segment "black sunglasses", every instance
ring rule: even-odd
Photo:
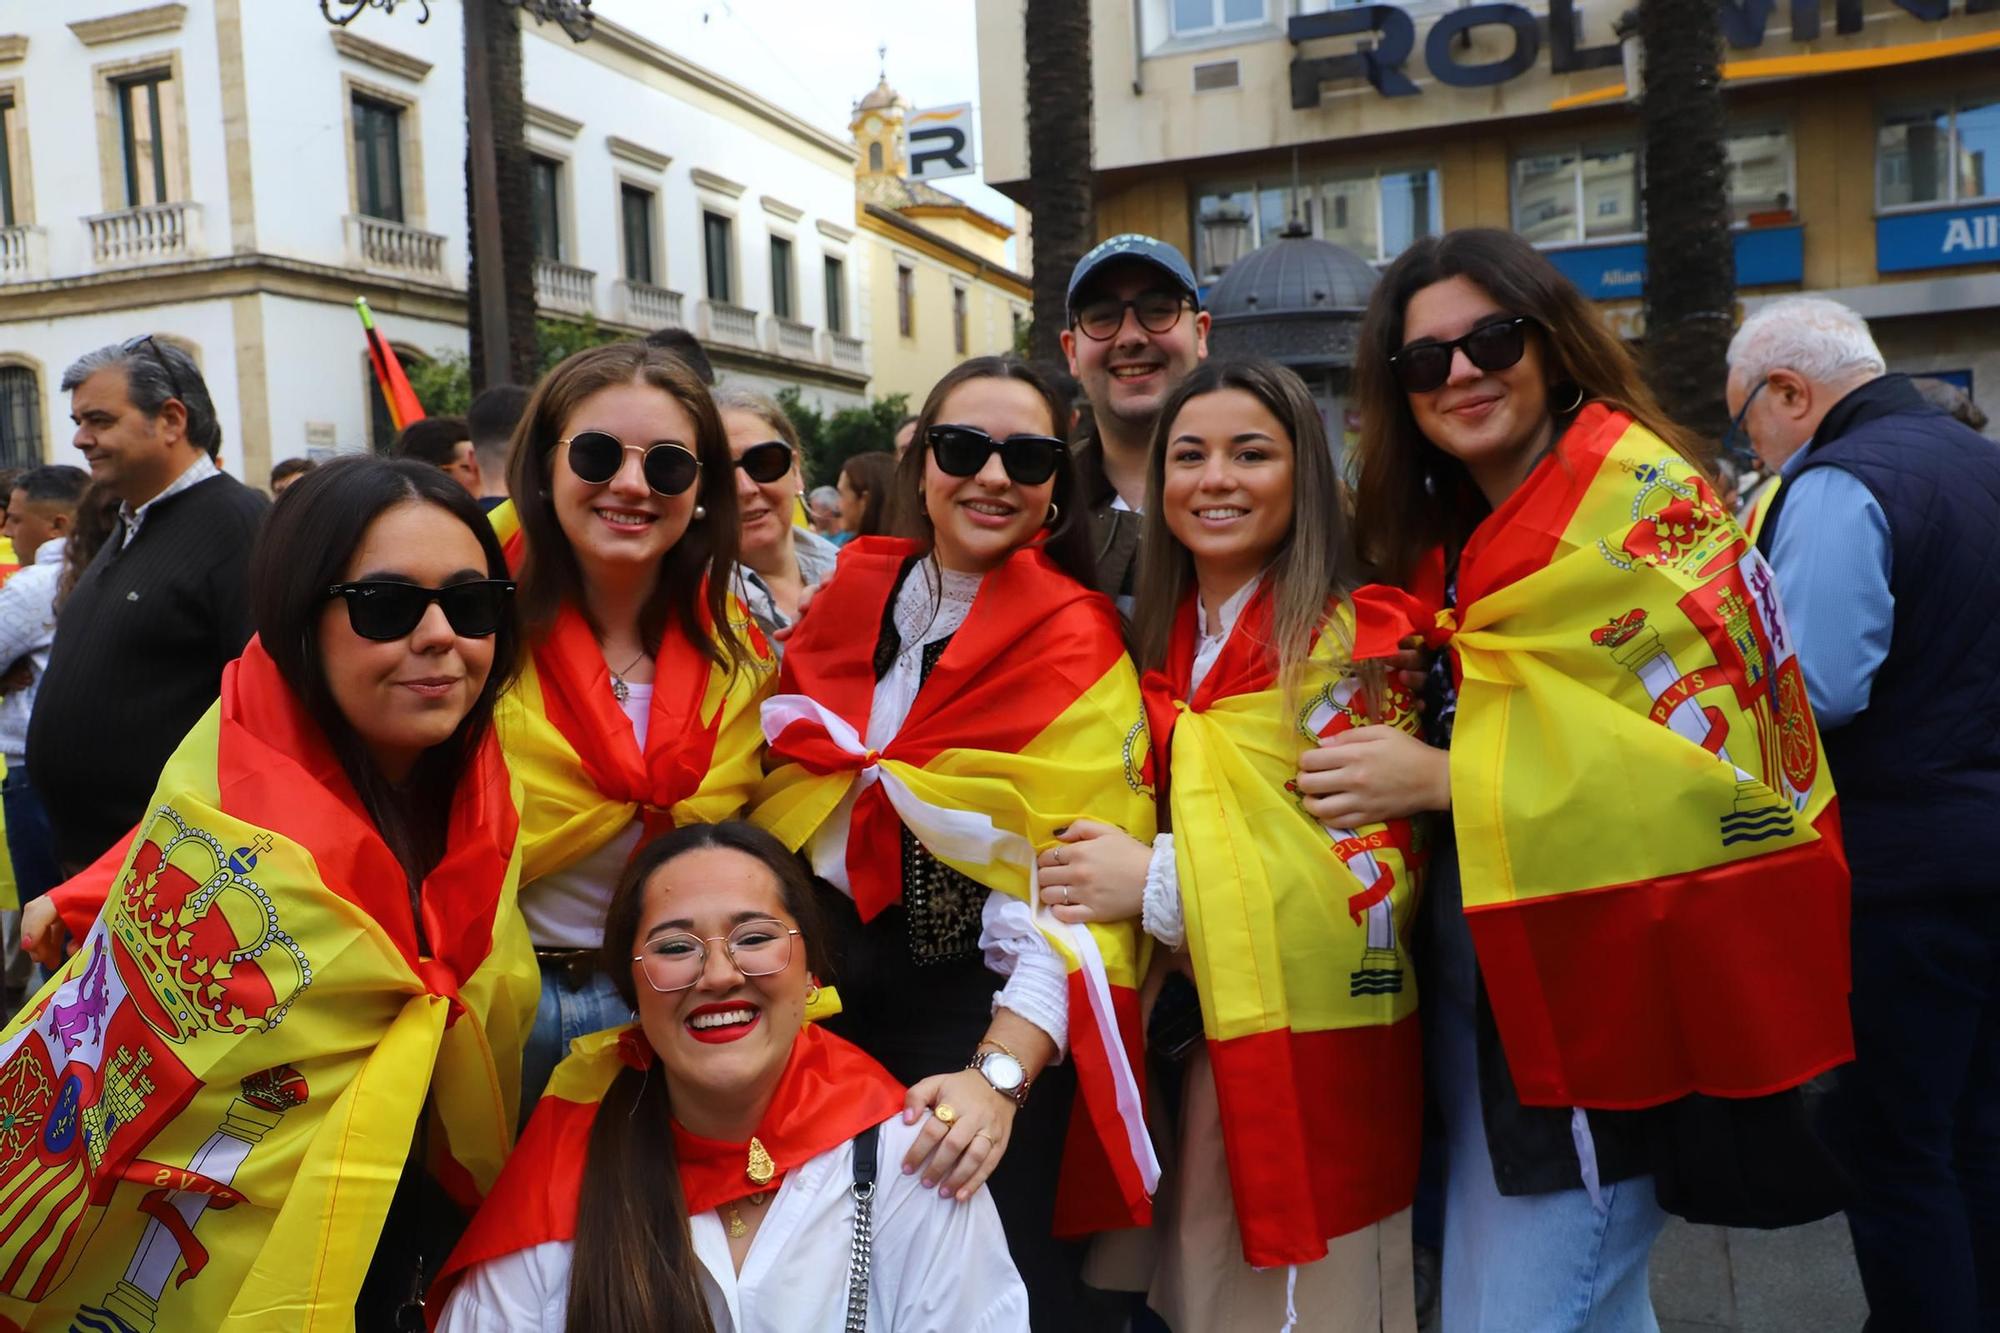
[[[1515,366],[1525,354],[1527,329],[1534,321],[1528,317],[1510,317],[1480,325],[1458,339],[1447,341],[1426,341],[1410,344],[1388,358],[1400,385],[1406,393],[1426,393],[1441,387],[1448,380],[1455,351],[1462,349],[1473,366],[1486,372],[1498,372]]]
[[[1043,484],[1053,476],[1068,447],[1063,441],[1046,436],[1019,433],[998,441],[981,429],[959,425],[940,425],[931,427],[926,437],[940,471],[955,477],[974,477],[996,451],[1007,475],[1016,484],[1030,486]]]
[[[473,580],[432,588],[401,580],[377,579],[331,585],[325,595],[343,598],[346,604],[350,627],[358,636],[375,641],[391,641],[409,636],[420,623],[432,602],[438,603],[455,635],[477,639],[494,635],[504,623],[516,585],[512,580],[492,579]]]
[[[734,460],[734,466],[742,470],[755,482],[766,484],[777,481],[790,471],[793,463],[793,452],[790,446],[781,441],[772,440],[751,446]]]
[[[127,340],[122,346],[122,350],[128,354],[144,351],[148,353],[165,372],[174,392],[173,396],[186,406],[187,396],[171,360],[166,356],[150,333]]]
[[[674,496],[685,492],[697,479],[701,465],[699,459],[685,445],[663,441],[645,447],[627,444],[609,432],[589,430],[557,442],[567,446],[568,465],[574,475],[588,484],[604,484],[612,480],[622,466],[626,451],[635,450],[641,453],[643,475],[650,489],[663,496]]]
[[[1721,441],[1722,450],[1734,461],[1743,466],[1754,466],[1758,461],[1744,424],[1751,406],[1769,382],[1768,377],[1751,389],[1740,408],[1733,417]]]
[[[1107,296],[1086,302],[1075,310],[1075,323],[1084,334],[1095,341],[1107,341],[1113,338],[1123,325],[1126,310],[1132,310],[1144,330],[1155,335],[1169,332],[1178,324],[1184,307],[1191,303],[1192,298],[1182,293],[1160,290],[1148,290],[1129,301]]]

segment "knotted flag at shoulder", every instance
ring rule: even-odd
[[[1190,693],[1197,609],[1191,593],[1175,623],[1165,667],[1148,673],[1143,686],[1172,814],[1176,868],[1245,1260],[1257,1268],[1306,1263],[1326,1256],[1329,1241],[1408,1208],[1414,1196],[1424,1106],[1416,986],[1407,945],[1420,858],[1408,820],[1345,829],[1324,827],[1303,810],[1293,781],[1302,751],[1350,729],[1379,723],[1414,732],[1418,718],[1407,695],[1384,684],[1374,699],[1349,669],[1350,614],[1336,603],[1294,680],[1280,682],[1271,637],[1272,591],[1267,582],[1253,594],[1201,686]]]
[[[1518,490],[1472,534],[1458,562],[1454,605],[1442,605],[1444,557],[1437,555],[1415,595],[1386,590],[1366,603],[1356,652],[1385,657],[1410,632],[1450,645],[1462,685],[1449,765],[1465,910],[1511,1072],[1524,1103],[1636,1109],[1696,1092],[1745,1098],[1786,1089],[1853,1057],[1849,1020],[1848,879],[1835,803],[1796,650],[1770,569],[1697,471],[1651,432],[1601,405],[1591,405]]]
[[[777,692],[763,707],[769,771],[750,816],[794,848],[804,846],[855,789],[844,860],[815,868],[851,893],[864,921],[901,899],[901,828],[906,826],[935,857],[983,886],[1027,902],[1069,972],[1070,1046],[1082,1094],[1068,1142],[1056,1227],[1066,1235],[1139,1224],[1147,1218],[1159,1168],[1144,1122],[1138,1078],[1140,1039],[1137,992],[1143,961],[1137,923],[1086,927],[1059,923],[1040,905],[1035,856],[1065,826],[1086,816],[1150,840],[1155,822],[1148,733],[1136,677],[1111,603],[1063,574],[1038,547],[1024,547],[984,578],[965,620],[942,653],[893,742],[876,753],[864,745],[876,680],[872,662],[878,633],[914,544],[888,538],[862,538],[844,547],[836,572],[788,643]]]
[[[402,868],[362,808],[330,748],[255,640],[224,673],[220,699],[170,758],[143,824],[81,949],[0,1037],[0,1329],[298,1330],[347,1326],[428,1099],[428,1168],[468,1211],[497,1179],[515,1124],[523,1043],[540,994],[537,967],[515,901],[517,805],[497,745],[487,738],[455,793],[445,854],[412,899]]]

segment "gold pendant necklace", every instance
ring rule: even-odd
[[[615,699],[621,706],[629,699],[630,693],[629,686],[623,676],[632,670],[647,655],[643,649],[622,671],[610,670],[612,690]]]
[[[727,1204],[727,1234],[733,1239],[740,1239],[748,1234],[749,1228],[742,1218],[736,1203]],[[760,1191],[749,1195],[747,1201],[753,1208],[761,1208],[767,1201],[769,1197],[768,1193]]]
[[[769,1185],[776,1176],[775,1164],[767,1150],[758,1138],[752,1135],[747,1146],[745,1177],[753,1185],[761,1187]],[[740,1239],[748,1233],[748,1226],[742,1219],[736,1204],[732,1202],[728,1207],[727,1230],[731,1239]],[[769,1197],[769,1191],[761,1188],[747,1197],[751,1206],[761,1208]]]

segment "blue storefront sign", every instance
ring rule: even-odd
[[[1898,213],[1877,218],[1877,270],[1883,273],[1914,271],[2000,261],[2000,202],[1919,213]]]
[[[1590,298],[1600,300],[1635,298],[1643,294],[1646,272],[1646,246],[1641,242],[1550,250],[1547,257]],[[1803,225],[1743,229],[1732,234],[1737,287],[1755,287],[1801,282],[1803,275]]]

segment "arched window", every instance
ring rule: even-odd
[[[868,150],[869,171],[874,172],[880,172],[884,170],[884,155],[883,148],[880,142],[869,143]]]
[[[18,364],[0,364],[0,464],[9,467],[33,467],[43,462],[42,415],[38,377],[31,367]]]

